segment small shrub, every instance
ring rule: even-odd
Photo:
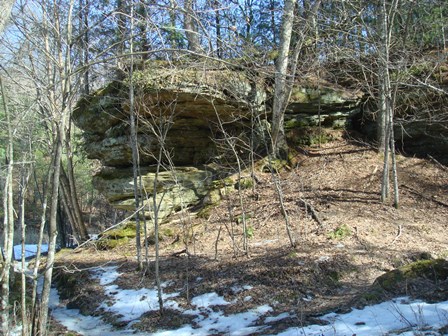
[[[246,229],[245,234],[246,237],[250,239],[254,237],[254,228],[252,226],[248,226]]]
[[[329,234],[329,238],[334,239],[340,240],[344,239],[352,235],[351,229],[345,224],[341,224],[343,225],[338,226],[334,231]]]
[[[126,238],[115,239],[103,238],[97,241],[96,243],[96,247],[100,250],[110,250],[120,246],[124,245],[129,242],[129,238],[125,237]]]

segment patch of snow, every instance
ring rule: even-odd
[[[109,335],[107,336],[133,335],[135,331],[131,330],[116,330],[110,325],[106,323],[99,317],[82,315],[78,309],[67,309],[65,305],[61,304],[59,295],[56,289],[52,288],[50,293],[49,306],[52,316],[68,329],[75,331],[83,335],[96,336]]]
[[[442,327],[448,323],[448,301],[432,304],[426,303],[418,300],[410,302],[408,298],[398,298],[396,299],[360,309],[356,309],[346,314],[341,314],[331,313],[323,316],[319,319],[330,323],[327,325],[312,325],[301,327],[296,327],[288,329],[277,335],[286,336],[291,336],[304,335],[309,336],[316,335],[333,335],[337,336],[350,335],[364,336],[385,335],[392,331],[394,335],[399,335],[403,336],[412,335],[423,328],[437,329]]]
[[[89,239],[95,241],[97,241],[99,239],[99,235],[97,234],[88,234]]]
[[[166,288],[170,286],[175,284],[175,282],[173,281],[168,281],[161,283],[161,288]]]
[[[223,305],[227,305],[231,303],[227,301],[223,298],[224,297],[217,295],[219,294],[212,292],[214,293],[208,293],[194,297],[191,301],[191,304],[199,308],[209,308],[210,306]]]
[[[121,273],[117,272],[117,266],[106,266],[104,267],[98,268],[91,271],[91,278],[100,280],[100,285],[104,286],[112,283],[117,279],[118,279],[121,274]]]
[[[308,294],[307,296],[302,298],[303,301],[308,302],[312,301],[313,300],[313,296]]]
[[[150,311],[155,311],[159,309],[157,289],[148,289],[144,288],[137,290],[121,289],[116,285],[110,285],[105,287],[105,293],[112,298],[112,304],[108,303],[104,303],[100,306],[105,310],[121,316],[120,321],[125,321],[136,320],[143,314]],[[178,304],[175,301],[167,300],[169,298],[174,297],[179,295],[179,293],[165,294],[163,292],[162,297],[164,301],[164,307],[179,310]]]
[[[231,287],[230,288],[234,294],[236,294],[246,290],[250,290],[254,287],[253,286],[247,285],[242,286],[238,285],[235,285]]]
[[[269,305],[264,305],[248,311],[227,316],[226,317],[222,311],[210,311],[207,316],[200,315],[194,320],[206,334],[224,333],[227,335],[239,336],[250,335],[254,333],[267,328],[267,327],[252,326],[256,320],[257,320],[268,312],[273,310]]]
[[[247,296],[245,297],[244,297],[243,301],[246,302],[251,301],[252,300],[252,296]]]
[[[264,323],[270,323],[278,321],[291,317],[290,313],[286,312],[284,313],[282,313],[276,316],[270,316],[265,318]]]
[[[107,311],[121,316],[120,321],[129,321],[136,320],[143,314],[149,311],[154,311],[159,309],[157,289],[148,289],[144,288],[137,290],[121,289],[116,285],[111,284],[122,274],[117,271],[117,266],[108,266],[96,269],[91,272],[92,278],[99,279],[101,285],[104,286],[105,294],[112,298],[99,307]],[[179,309],[178,304],[174,301],[166,300],[169,298],[174,297],[179,295],[179,293],[166,294],[162,293],[162,297],[164,301],[164,307],[175,309]],[[166,282],[161,285],[162,289],[168,286],[173,282]]]

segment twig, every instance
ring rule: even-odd
[[[428,154],[429,155],[427,155],[429,159],[433,162],[440,168],[443,170],[448,171],[448,168],[435,159],[435,158]]]
[[[431,197],[426,196],[421,193],[410,187],[405,185],[401,185],[401,188],[403,188],[407,190],[409,192],[416,195],[421,197],[425,199],[433,202],[443,206],[448,207],[448,203],[435,199],[435,196]]]
[[[111,230],[120,225],[124,223],[133,217],[138,212],[143,209],[146,205],[142,205],[142,206],[129,216],[124,219],[118,223],[106,229],[100,233],[99,232],[98,236],[105,233],[106,232]],[[96,240],[96,238],[90,238],[81,244],[77,246],[74,250],[75,251],[77,250],[88,243],[94,240]]]
[[[394,239],[389,245],[392,245],[398,240],[402,233],[402,225],[400,224],[399,223],[398,230],[396,237]]]
[[[298,204],[298,206],[304,205],[307,212],[309,210],[311,214],[311,216],[317,223],[321,229],[324,229],[324,225],[325,226],[321,219],[319,217],[317,212],[313,206],[309,203],[304,200],[305,199],[300,198],[297,203],[301,202],[303,204]]]

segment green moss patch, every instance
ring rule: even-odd
[[[113,229],[104,233],[102,237],[109,239],[113,239],[118,240],[124,238],[135,238],[136,236],[136,224],[130,222],[119,228]]]
[[[110,230],[104,233],[96,243],[97,248],[101,250],[108,250],[113,249],[126,244],[132,239],[136,237],[136,224],[132,222],[128,222],[123,226]]]
[[[387,291],[394,292],[403,289],[403,286],[410,285],[417,280],[434,283],[442,282],[448,279],[448,262],[443,259],[434,259],[432,260],[420,260],[398,268],[392,271],[388,272],[377,278],[376,283],[382,288]]]
[[[382,275],[376,279],[370,290],[363,294],[360,299],[360,304],[373,304],[392,297],[396,297],[402,295],[406,295],[424,300],[428,302],[436,302],[448,300],[448,261],[444,259],[433,259],[429,260],[419,260],[397,268]]]

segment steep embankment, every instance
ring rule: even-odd
[[[303,148],[295,159],[296,166],[281,172],[277,182],[271,173],[256,169],[256,184],[239,192],[231,185],[218,205],[209,208],[198,217],[189,212],[180,212],[173,216],[171,222],[162,226],[161,278],[170,285],[164,290],[180,292],[176,300],[181,307],[188,307],[190,298],[214,291],[233,304],[224,306],[224,313],[244,312],[266,304],[273,308],[272,316],[288,312],[288,317],[272,325],[269,334],[303,323],[315,322],[315,316],[331,310],[341,311],[401,294],[420,296],[435,300],[448,299],[446,274],[437,271],[414,273],[425,275],[414,278],[397,278],[397,285],[390,291],[372,285],[375,279],[386,272],[416,260],[432,258],[446,258],[448,254],[448,175],[447,168],[427,160],[398,156],[401,204],[398,209],[379,202],[379,193],[382,165],[381,157],[368,146],[340,138],[321,147]],[[146,276],[136,271],[135,244],[131,242],[109,251],[96,250],[95,245],[58,257],[58,262],[72,270],[114,263],[123,274],[114,282],[121,289],[152,288],[154,282],[152,257],[155,249],[150,245],[150,267]],[[101,300],[91,299],[98,295],[104,295],[96,285],[75,273],[74,285],[76,296],[73,306],[88,307],[86,313],[102,314],[95,309]],[[138,327],[143,330],[174,327],[185,322],[176,312],[168,312],[163,316],[154,313],[145,315]],[[296,243],[294,249],[290,246],[275,184],[280,188],[292,235]],[[247,237],[248,257],[243,250],[243,236]],[[311,207],[306,208],[305,203],[311,205],[321,224],[312,217]],[[233,289],[248,285],[251,290],[239,291]],[[247,232],[242,232],[244,218]],[[109,315],[108,319],[113,322],[117,318]],[[428,263],[423,262],[417,267],[422,267]]]

